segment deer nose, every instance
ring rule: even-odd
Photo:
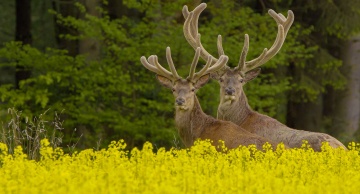
[[[234,95],[235,91],[236,90],[232,87],[226,87],[225,89],[225,93],[228,95]]]
[[[176,98],[176,104],[179,106],[183,105],[185,103],[185,99],[183,98]]]

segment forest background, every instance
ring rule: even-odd
[[[360,0],[345,1],[341,0],[208,0],[201,1],[134,0],[16,0],[0,2],[0,119],[1,142],[17,144],[20,138],[40,139],[40,135],[54,137],[52,143],[63,147],[75,145],[77,149],[103,146],[114,140],[124,139],[130,148],[143,145],[144,141],[150,141],[157,147],[182,147],[174,123],[173,95],[157,82],[153,73],[145,69],[139,61],[141,56],[159,55],[160,64],[166,66],[165,48],[170,45],[174,62],[180,75],[187,75],[194,52],[183,36],[182,28],[184,21],[181,11],[185,4],[191,10],[203,1],[209,5],[200,17],[199,26],[203,44],[207,50],[216,55],[216,39],[218,34],[222,34],[225,53],[230,57],[229,66],[237,64],[243,44],[244,33],[250,34],[250,48],[247,60],[257,57],[264,48],[269,48],[275,40],[277,29],[276,22],[266,13],[270,8],[287,16],[288,9],[295,13],[295,20],[279,53],[262,67],[262,72],[259,77],[246,84],[245,90],[252,108],[277,119],[290,127],[303,130],[325,132],[337,138],[344,143],[360,140]],[[204,112],[215,117],[219,100],[219,85],[212,81],[197,93]]]

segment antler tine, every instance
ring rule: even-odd
[[[182,13],[185,19],[187,19],[188,15],[189,17],[190,11],[189,13],[187,5],[184,5],[182,11]]]
[[[174,65],[171,55],[171,51],[170,47],[167,47],[166,50],[166,58],[169,65],[171,71],[176,80],[181,78],[178,74]]]
[[[150,63],[151,64],[155,66],[160,72],[164,72],[163,73],[168,75],[169,76],[173,76],[173,74],[161,66],[158,61],[158,58],[155,54],[154,56],[148,59],[148,60]]]
[[[249,49],[249,38],[248,34],[245,34],[244,43],[244,44],[240,57],[238,65],[235,69],[241,69],[239,70],[243,69],[246,61],[246,57]]]
[[[212,62],[212,58],[213,57],[209,56],[207,61],[205,65],[197,74],[198,75],[204,75],[204,74],[209,68]]]
[[[222,45],[222,36],[220,35],[218,35],[217,44],[218,54],[219,56],[224,55],[224,51]]]
[[[173,81],[177,80],[176,79],[171,72],[170,72],[163,68],[162,67],[157,61],[157,56],[155,55],[151,55],[147,60],[145,56],[142,56],[140,59],[140,60],[144,67],[153,72],[157,74],[165,77]]]
[[[159,64],[158,59],[156,55],[151,55],[147,60],[145,56],[141,56],[140,60],[144,67],[153,72],[157,74],[165,77],[173,81],[173,82],[181,78],[178,74],[176,70],[173,62],[171,56],[170,47],[167,47],[166,54],[166,56],[171,72],[170,72]]]
[[[221,55],[219,58],[219,60],[212,66],[206,71],[207,72],[203,74],[215,72],[219,70],[224,67],[227,63],[229,58],[227,58],[229,57],[225,55]]]
[[[210,65],[212,62],[212,58],[213,57],[209,56],[206,64],[199,72],[194,75],[193,80],[194,82],[200,78],[202,76],[211,73],[215,72],[221,69],[225,66],[228,61],[229,57],[225,55],[221,55],[216,63],[210,67]]]
[[[278,14],[274,11],[270,9],[268,12],[278,24],[278,33],[275,41],[269,50],[265,53],[265,49],[264,52],[259,57],[245,63],[245,65],[242,70],[245,73],[251,70],[260,66],[265,63],[269,60],[274,56],[275,56],[282,46],[285,40],[287,34],[294,20],[294,15],[292,11],[290,9],[288,12],[288,16],[286,19],[282,14]]]
[[[193,16],[193,12],[190,12],[184,23],[183,30],[183,31],[185,38],[190,45],[194,48],[196,45],[196,38],[194,36],[197,36],[198,32],[197,33],[197,29],[195,30],[189,26],[193,25],[191,24]],[[195,32],[195,35],[194,34]]]
[[[186,78],[189,80],[193,80],[195,72],[196,67],[200,56],[200,50],[201,50],[199,46],[196,50],[194,58],[191,65],[189,76]]]
[[[162,73],[153,65],[149,63],[145,56],[142,56],[140,59],[141,62],[145,68],[157,74],[161,74],[162,76]],[[149,57],[149,58],[150,59],[152,56]]]
[[[189,29],[190,35],[195,39],[198,33],[198,20],[201,13],[207,6],[206,3],[202,3],[199,5],[191,12],[188,11],[188,7],[185,5],[183,8],[183,15],[185,19],[189,19],[189,23],[188,24],[190,28]],[[194,49],[196,49],[195,47]]]
[[[242,72],[247,72],[260,66],[265,63],[269,60],[274,56],[275,56],[282,46],[285,39],[284,29],[282,25],[279,25],[278,28],[278,33],[276,38],[271,48],[268,50],[265,48],[263,52],[259,57],[245,63],[245,67],[244,65]]]
[[[201,4],[197,6],[194,10],[190,12],[188,11],[188,7],[185,5],[183,8],[182,12],[185,19],[183,30],[184,35],[189,44],[196,50],[200,46],[201,50],[200,54],[201,58],[205,60],[210,56],[211,56],[202,45],[200,39],[200,35],[198,32],[198,21],[199,17],[203,10],[207,7],[207,3],[201,3]],[[218,49],[222,50],[221,41],[219,47],[219,42],[218,45]],[[212,57],[213,59],[211,60],[216,61],[219,59]]]
[[[274,10],[270,9],[268,12],[273,18],[277,23],[279,25],[283,25],[285,34],[286,37],[288,31],[292,24],[294,20],[294,13],[290,10],[288,10],[288,18],[287,18],[282,14],[281,13],[277,14]]]

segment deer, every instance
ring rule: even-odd
[[[191,64],[189,75],[185,79],[178,75],[172,59],[170,47],[166,47],[166,57],[170,70],[169,71],[159,64],[158,59],[156,55],[152,55],[146,59],[145,55],[140,58],[142,65],[147,69],[156,74],[156,77],[160,84],[171,90],[175,99],[175,124],[181,140],[186,147],[191,147],[198,138],[204,140],[208,139],[211,140],[214,146],[219,146],[219,140],[222,140],[227,149],[231,149],[243,146],[255,145],[258,150],[261,150],[263,145],[268,141],[274,149],[276,145],[270,141],[264,138],[251,133],[237,125],[229,121],[219,120],[203,112],[196,94],[197,91],[208,82],[210,78],[210,74],[224,67],[228,60],[228,56],[224,55],[220,56],[216,63],[212,64],[212,59],[210,56],[202,69],[195,74],[195,70],[198,62],[201,49],[197,47],[194,58]]]
[[[237,67],[232,68],[226,65],[218,71],[211,73],[211,77],[220,83],[220,101],[217,113],[217,119],[231,121],[246,130],[252,133],[270,140],[275,143],[283,142],[288,148],[298,148],[302,146],[303,140],[307,141],[314,151],[321,151],[322,142],[328,142],[331,147],[336,148],[340,147],[346,150],[347,148],[339,141],[335,138],[325,133],[314,132],[290,128],[273,118],[255,111],[250,106],[242,87],[248,82],[257,77],[261,70],[260,66],[264,64],[277,54],[281,48],[286,38],[286,36],[294,20],[294,13],[289,9],[287,18],[283,15],[276,12],[270,9],[268,13],[276,22],[278,26],[278,32],[275,41],[268,51],[266,47],[261,54],[256,58],[249,61],[245,60],[249,49],[249,35],[245,34],[243,47]],[[202,3],[196,7],[193,11],[189,12],[188,7],[184,6],[182,12],[185,19],[183,30],[184,35],[187,41],[194,49],[201,48],[200,56],[203,60],[210,58],[215,64],[219,59],[210,55],[201,44],[200,35],[198,31],[198,20],[201,13],[206,7],[206,3]],[[218,34],[217,47],[219,55],[224,55],[224,51],[222,45],[222,37]]]

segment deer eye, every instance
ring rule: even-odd
[[[244,81],[244,79],[240,79],[240,83],[243,83]]]
[[[194,92],[195,90],[195,88],[192,88],[191,91]]]
[[[172,88],[172,92],[175,92],[175,88]]]
[[[220,78],[219,81],[222,82],[224,81],[223,78]]]

